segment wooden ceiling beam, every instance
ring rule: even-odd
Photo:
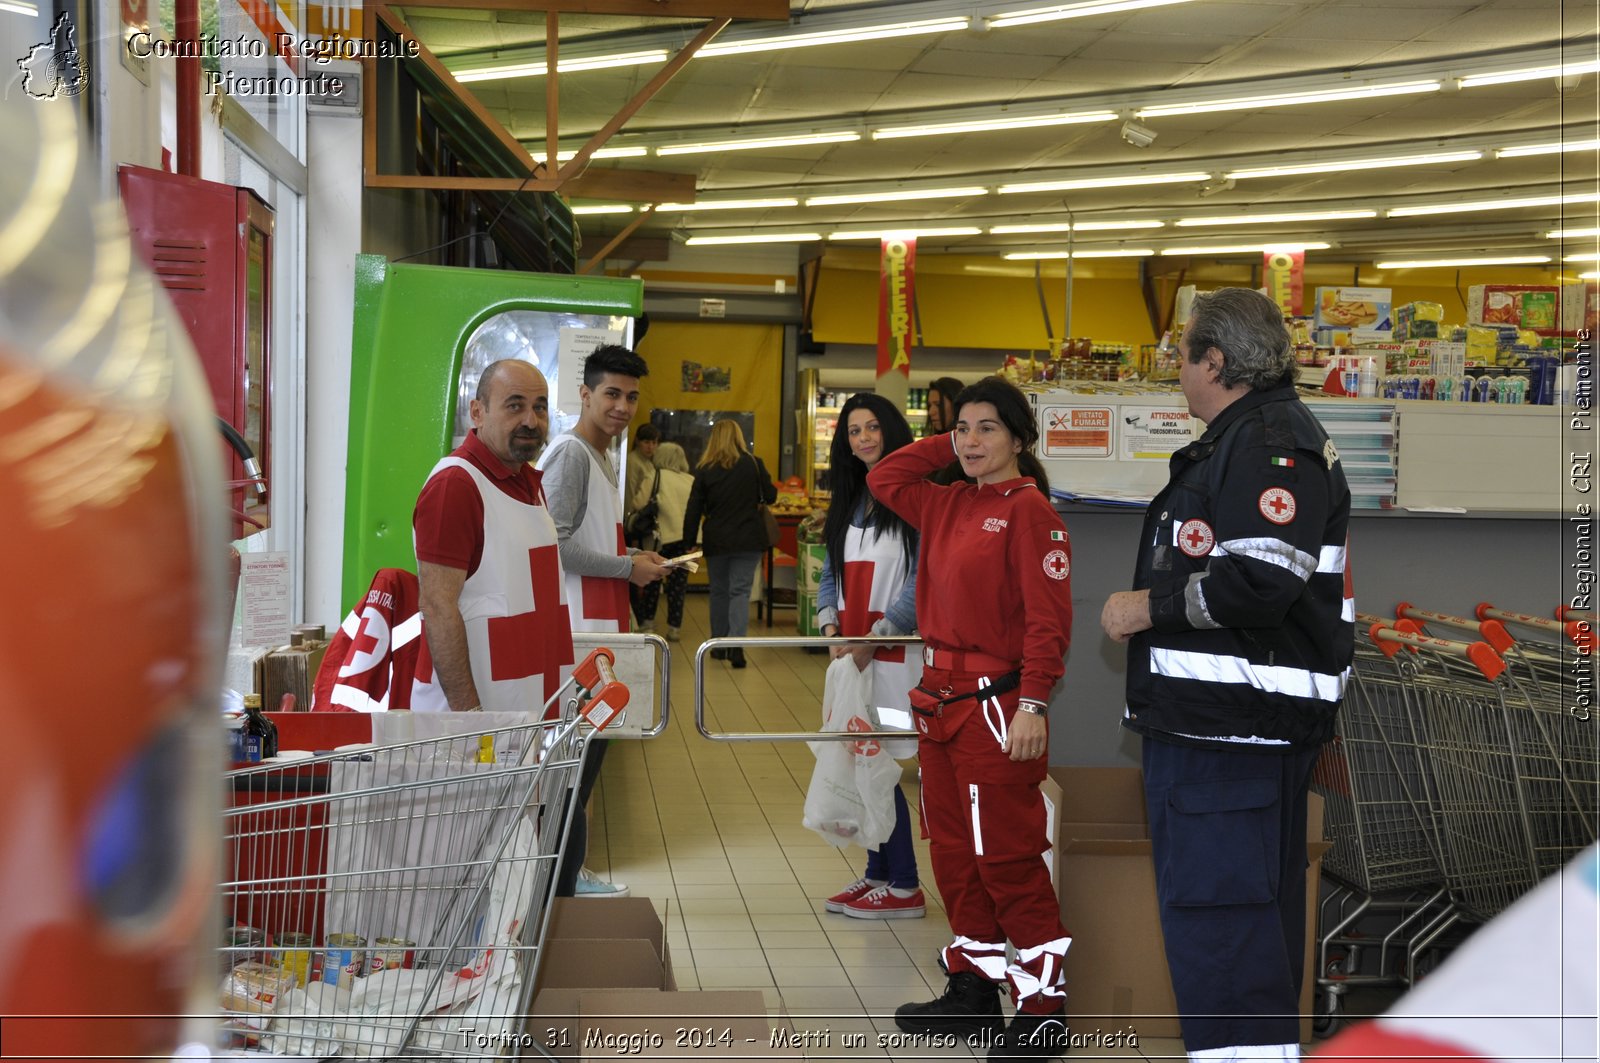
[[[577,270],[578,275],[588,274],[604,261],[607,255],[633,235],[643,223],[653,215],[654,207],[647,208],[634,218],[603,247]]]
[[[548,178],[524,179],[391,174],[376,173],[368,176],[366,183],[369,187],[400,189],[422,189],[446,191],[558,192],[564,195],[655,203],[666,202],[684,202],[692,200],[694,175],[612,170],[602,170],[564,181]]]
[[[405,0],[401,6],[420,9],[432,8],[465,10],[538,11],[573,14],[641,16],[671,18],[737,18],[743,20],[788,20],[790,16],[790,0]]]

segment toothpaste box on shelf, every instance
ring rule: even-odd
[[[1315,320],[1317,327],[1392,330],[1392,288],[1320,287],[1316,289]]]
[[[1473,285],[1468,288],[1467,306],[1469,323],[1479,325],[1508,325],[1543,333],[1558,331],[1561,324],[1559,308],[1560,292],[1555,285]]]

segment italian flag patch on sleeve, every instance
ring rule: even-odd
[[[1067,537],[1065,531],[1053,530],[1050,533],[1050,539],[1053,541],[1066,541]]]
[[[1271,462],[1274,466],[1289,467],[1293,467],[1295,463],[1293,458],[1285,457],[1272,457]]]

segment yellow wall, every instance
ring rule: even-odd
[[[642,380],[638,413],[632,428],[648,421],[651,409],[748,410],[755,414],[756,429],[755,450],[775,476],[778,469],[782,356],[782,329],[779,325],[685,321],[654,321],[638,349],[650,366],[650,374]],[[725,392],[684,392],[681,388],[681,365],[684,360],[729,369],[731,389]]]
[[[1049,345],[1031,263],[1005,261],[997,256],[920,254],[916,266],[915,288],[922,329],[919,346],[1044,350]],[[1576,272],[1512,267],[1492,267],[1377,271],[1369,265],[1307,262],[1304,307],[1308,312],[1317,286],[1391,287],[1396,305],[1421,299],[1442,304],[1447,324],[1464,324],[1466,289],[1475,284],[1559,284],[1576,280]],[[1072,335],[1136,345],[1155,341],[1139,283],[1137,262],[1129,260],[1086,260],[1074,264]],[[817,341],[872,345],[877,341],[877,250],[829,249],[824,256],[812,318],[813,333]],[[1208,289],[1229,285],[1259,285],[1258,260],[1241,259],[1231,262],[1197,262],[1184,274],[1184,281]],[[1043,284],[1053,335],[1062,338],[1066,287],[1064,264],[1054,260],[1043,264]],[[1157,291],[1170,292],[1178,276],[1171,272]]]

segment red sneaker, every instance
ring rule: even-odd
[[[887,886],[878,887],[843,905],[843,914],[854,918],[871,919],[897,919],[922,918],[925,914],[925,899],[920,887],[907,897],[895,896]]]
[[[834,913],[842,913],[846,904],[856,900],[877,888],[865,878],[857,880],[838,893],[826,899],[825,904],[825,910]]]

